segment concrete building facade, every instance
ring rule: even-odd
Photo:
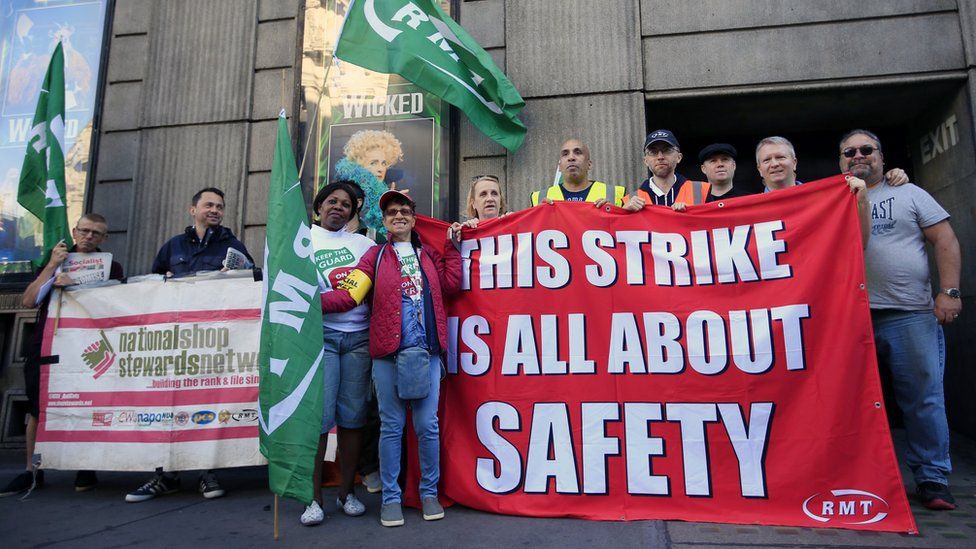
[[[453,3],[455,16],[509,76],[527,103],[521,118],[530,131],[523,147],[511,154],[478,132],[462,115],[458,119],[455,196],[463,200],[469,175],[498,173],[511,208],[527,207],[529,193],[551,182],[561,141],[578,136],[591,146],[594,178],[634,188],[645,176],[640,154],[645,133],[664,126],[678,134],[686,159],[678,170],[692,177],[700,176],[695,158],[700,147],[713,141],[729,141],[741,149],[736,185],[755,186],[759,180],[750,156],[757,140],[768,135],[785,135],[797,144],[801,180],[837,174],[837,140],[855,126],[873,129],[884,139],[887,164],[902,167],[953,215],[953,226],[963,246],[963,315],[947,331],[949,365],[946,380],[952,426],[976,435],[976,404],[968,396],[976,386],[976,374],[965,342],[976,337],[976,265],[970,260],[976,236],[976,147],[973,108],[976,97],[976,0],[826,0],[815,2],[788,0],[470,0]],[[88,209],[108,216],[112,235],[106,246],[133,273],[146,272],[160,243],[186,226],[189,198],[196,189],[213,184],[227,191],[226,222],[252,251],[263,247],[275,120],[280,107],[300,113],[302,36],[305,9],[328,5],[327,0],[115,0],[95,161],[89,183]],[[17,344],[7,344],[4,383],[15,384]],[[15,342],[30,313],[22,312],[8,327],[8,342]],[[304,144],[301,125],[291,120],[296,149]]]

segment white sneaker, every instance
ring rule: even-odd
[[[305,526],[313,526],[321,524],[325,518],[324,513],[319,504],[314,500],[310,505],[306,506],[305,510],[301,516],[301,524]]]
[[[360,501],[356,497],[353,493],[349,493],[344,504],[338,497],[336,501],[337,506],[340,507],[347,516],[360,516],[364,514],[366,510],[365,505]]]

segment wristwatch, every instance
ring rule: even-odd
[[[961,299],[961,291],[957,288],[943,288],[939,291],[951,298],[956,299]]]

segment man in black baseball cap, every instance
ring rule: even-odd
[[[710,189],[706,201],[707,202],[747,195],[748,193],[733,187],[733,180],[735,172],[737,151],[732,145],[725,143],[713,143],[703,148],[699,153],[698,158],[701,164],[700,168],[710,184]]]
[[[658,129],[647,135],[644,145],[644,163],[650,173],[633,196],[627,198],[625,209],[633,211],[642,208],[644,204],[651,204],[672,207],[676,204],[702,204],[709,191],[709,184],[701,182],[688,180],[683,176],[674,172],[682,157],[678,141],[672,132],[666,129]]]

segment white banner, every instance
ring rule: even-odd
[[[41,369],[41,408],[37,447],[44,468],[131,471],[150,471],[158,467],[173,471],[255,465],[266,463],[258,448],[258,360],[261,284],[253,281],[249,273],[218,273],[164,281],[155,279],[97,288],[80,288],[53,294],[42,355],[56,355],[58,361]]]

